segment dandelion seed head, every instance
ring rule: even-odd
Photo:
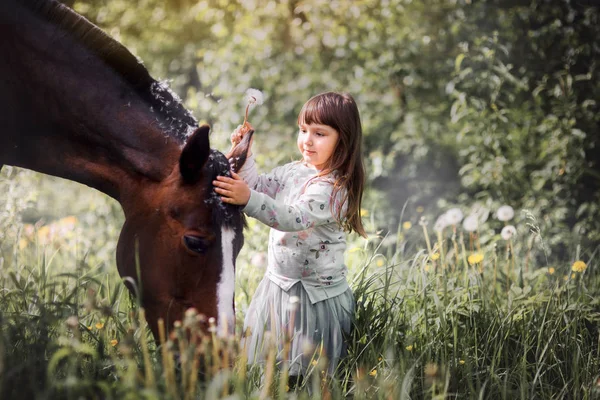
[[[79,321],[77,316],[70,316],[66,321],[67,326],[68,326],[71,328],[75,328],[79,325]]]
[[[444,230],[446,227],[450,225],[446,212],[438,217],[433,227],[436,232],[440,232]]]
[[[511,206],[507,205],[502,205],[504,206],[499,207],[496,214],[499,221],[504,221],[502,222],[511,220],[514,216],[514,210]]]
[[[508,241],[509,240],[514,236],[515,236],[517,232],[515,227],[512,225],[508,225],[504,227],[503,228],[501,232],[501,236],[503,239]]]
[[[264,97],[262,92],[261,91],[257,89],[250,88],[246,90],[246,99],[248,103],[249,104],[262,105],[264,101]]]
[[[470,215],[464,219],[463,223],[463,227],[465,231],[469,232],[473,232],[477,230],[479,225],[478,216],[474,214]]]
[[[449,224],[452,225],[456,225],[462,221],[463,217],[463,212],[458,208],[452,208],[446,212],[447,219]]]

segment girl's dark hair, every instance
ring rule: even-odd
[[[346,93],[326,92],[313,97],[306,102],[299,113],[298,124],[318,124],[330,126],[338,132],[339,136],[335,149],[330,158],[328,164],[317,176],[324,176],[336,171],[332,198],[336,199],[341,189],[346,189],[337,209],[333,206],[338,202],[332,201],[331,205],[333,214],[340,225],[348,232],[354,231],[364,237],[367,237],[360,216],[362,197],[365,181],[365,172],[362,154],[362,130],[359,112],[355,101],[351,95]],[[344,205],[346,205],[345,212],[342,216]]]

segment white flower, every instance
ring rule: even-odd
[[[448,218],[446,213],[445,213],[441,215],[440,215],[436,221],[433,228],[436,232],[440,232],[449,225]]]
[[[264,99],[263,94],[261,91],[256,89],[251,88],[246,90],[246,97],[248,104],[254,104],[259,105],[263,104]]]
[[[457,208],[452,208],[446,212],[447,218],[448,223],[451,225],[457,225],[463,218],[463,214],[461,210]]]
[[[511,220],[514,216],[514,209],[510,206],[506,205],[502,205],[497,211],[497,216],[498,220],[503,221],[507,221]]]
[[[465,231],[469,232],[473,232],[477,230],[479,225],[478,216],[474,214],[470,215],[464,219],[463,223],[463,227]]]
[[[517,234],[516,228],[512,225],[508,225],[504,227],[501,232],[501,236],[504,240],[508,240],[512,237]]]

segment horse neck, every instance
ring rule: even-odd
[[[164,117],[147,103],[130,83],[84,47],[49,23],[27,13],[26,9],[17,9],[13,13],[0,9],[0,44],[7,62],[0,63],[0,124],[3,128],[0,140],[0,164],[12,164],[77,181],[97,189],[119,200],[124,191],[131,190],[140,180],[160,181],[169,175],[177,161],[183,140],[166,134],[162,128]]]

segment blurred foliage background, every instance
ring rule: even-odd
[[[266,103],[252,110],[250,120],[257,131],[255,146],[259,164],[264,171],[295,158],[296,113],[310,96],[328,90],[348,91],[355,96],[360,108],[364,127],[369,188],[363,204],[372,232],[394,232],[403,221],[417,222],[423,214],[431,219],[456,204],[467,213],[474,207],[483,207],[493,212],[500,204],[509,204],[518,211],[516,219],[525,225],[526,215],[534,215],[549,254],[558,259],[570,259],[578,243],[590,248],[600,243],[600,161],[598,125],[600,9],[596,2],[556,0],[359,0],[353,1],[301,0],[167,0],[67,0],[68,4],[127,46],[145,64],[155,78],[168,81],[199,121],[212,124],[212,147],[227,150],[229,134],[243,119],[245,89],[252,87],[264,91]],[[22,190],[25,223],[77,214],[82,206],[100,209],[107,218],[122,218],[118,206],[73,184],[12,170],[2,175],[26,174],[14,190]]]

